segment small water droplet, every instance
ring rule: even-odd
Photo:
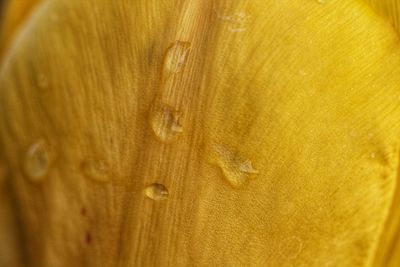
[[[258,170],[254,168],[252,163],[249,159],[245,159],[241,157],[238,153],[224,146],[220,145],[216,145],[214,148],[218,156],[216,161],[217,165],[223,172],[224,176],[231,185],[236,188],[240,187],[246,184],[249,179],[253,175],[258,173]]]
[[[225,22],[230,24],[228,28],[229,32],[236,32],[236,33],[245,31],[246,30],[245,23],[249,16],[244,12],[237,12],[229,13],[222,10],[227,10],[227,8],[222,8],[218,9],[214,6],[213,10],[217,19]]]
[[[281,255],[288,259],[293,259],[297,257],[300,253],[302,250],[303,246],[303,242],[300,238],[296,236],[292,236],[285,239],[281,241],[279,247],[279,251]]]
[[[152,130],[162,143],[163,142],[168,143],[176,139],[179,134],[183,132],[183,128],[179,121],[181,116],[181,113],[170,106],[162,103],[158,103],[153,106],[151,114],[150,122]]]
[[[109,177],[109,166],[104,160],[90,159],[85,161],[81,164],[81,169],[84,175],[85,176],[95,181],[102,182],[108,182],[110,178]]]
[[[29,148],[25,156],[24,165],[24,170],[26,174],[31,180],[36,182],[43,180],[47,175],[49,171],[52,161],[52,157],[50,149],[48,145],[45,140],[41,139],[32,144]]]
[[[370,158],[373,159],[377,158],[376,157],[376,153],[375,152],[371,152],[370,154]]]
[[[159,200],[163,200],[168,199],[169,195],[169,193],[167,189],[164,185],[158,183],[154,183],[150,185],[149,185],[145,188],[144,193],[150,199],[158,201]]]
[[[177,41],[171,45],[168,49],[164,58],[163,67],[163,72],[165,76],[166,77],[179,72],[182,70],[186,63],[190,50],[191,46],[190,42]]]
[[[302,76],[306,76],[307,74],[308,73],[303,70],[299,70],[299,74]]]
[[[239,168],[239,170],[246,173],[250,173],[257,174],[258,172],[258,170],[254,169],[252,165],[252,162],[249,160],[245,160],[244,162],[240,163]]]
[[[244,27],[237,27],[229,26],[228,29],[230,32],[235,32],[237,33],[245,31],[247,29]]]
[[[39,74],[37,79],[39,88],[43,90],[46,90],[48,87],[48,78],[43,74]]]
[[[358,137],[358,133],[357,130],[353,129],[350,131],[350,136],[353,137]]]
[[[229,12],[229,13],[225,11],[224,14],[222,10],[227,10],[227,8],[222,8],[216,9],[218,8],[214,7],[213,10],[217,19],[224,21],[236,23],[238,23],[245,20],[249,17],[245,12],[232,12],[234,13]]]

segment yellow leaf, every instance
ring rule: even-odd
[[[398,35],[390,25],[364,2],[356,0],[264,0],[210,1],[187,0],[165,1],[56,0],[43,2],[26,22],[8,49],[0,74],[0,140],[9,169],[13,175],[12,186],[29,263],[40,266],[369,266],[374,262],[394,262],[399,253],[386,254],[388,246],[380,247],[387,219],[397,215],[390,212],[398,179],[400,123],[400,45]]]

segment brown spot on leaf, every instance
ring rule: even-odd
[[[87,245],[91,244],[92,240],[92,236],[91,236],[90,232],[86,232],[85,239],[85,241]]]
[[[81,209],[81,214],[82,216],[86,216],[86,209],[87,208],[83,207]]]

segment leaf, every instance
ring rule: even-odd
[[[380,238],[390,211],[398,177],[400,124],[400,47],[398,35],[391,26],[361,1],[264,0],[212,1],[159,1],[60,0],[47,1],[36,10],[10,47],[0,77],[0,140],[9,166],[15,176],[12,183],[31,265],[62,266],[134,265],[207,266],[369,266],[374,262]],[[56,156],[39,185],[21,172],[26,153],[37,140],[45,140]],[[93,173],[107,174],[100,184],[88,178],[80,167],[89,158],[107,164],[93,165]],[[164,190],[154,190],[146,197],[146,188],[155,184]]]

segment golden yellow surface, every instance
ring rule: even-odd
[[[377,14],[381,15],[387,19],[396,29],[396,30],[400,32],[400,2],[397,0],[365,0]]]
[[[34,8],[41,0],[2,0],[0,2],[4,10],[0,10],[2,13],[0,17],[2,19],[1,23],[0,32],[0,55],[3,55],[3,51],[7,49],[9,44],[11,43],[15,33],[18,31],[19,27],[31,13]]]
[[[400,41],[396,27],[399,18],[395,0],[384,2],[349,0],[251,0],[224,1],[166,0],[113,1],[105,0],[55,0],[42,2],[18,30],[2,61],[0,77],[0,144],[9,174],[5,186],[12,197],[20,236],[20,257],[30,266],[276,266],[284,267],[318,266],[398,266],[400,258],[398,170],[400,127]]]

